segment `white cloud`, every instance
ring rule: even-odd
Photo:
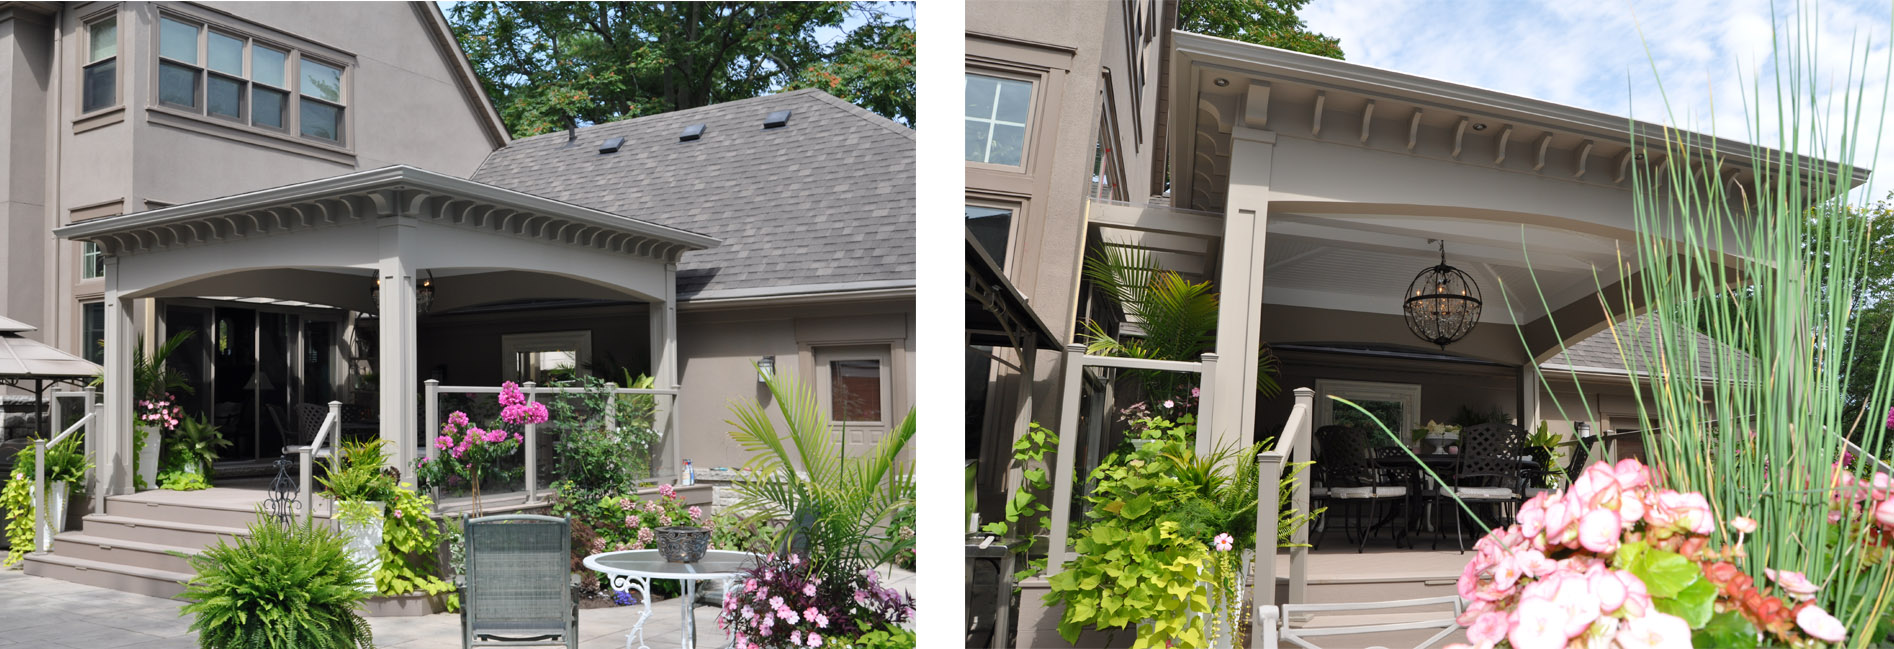
[[[1813,27],[1797,28],[1794,7],[1778,5],[1773,33],[1769,0],[1717,2],[1595,2],[1488,0],[1449,3],[1394,0],[1316,0],[1301,13],[1313,31],[1337,37],[1351,62],[1704,131],[1735,140],[1772,146],[1780,143],[1774,112],[1776,79],[1769,75],[1772,35],[1813,32],[1821,102],[1836,110],[1847,87],[1837,87],[1851,73],[1858,84],[1865,77],[1863,141],[1853,163],[1885,171],[1870,186],[1868,196],[1879,197],[1894,189],[1894,138],[1875,152],[1887,82],[1888,40],[1891,6],[1860,0],[1822,2]],[[1760,135],[1752,135],[1753,113],[1758,71],[1763,71]],[[1863,74],[1863,53],[1869,69]]]

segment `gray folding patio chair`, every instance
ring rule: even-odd
[[[577,603],[573,596],[570,575],[570,522],[564,518],[533,515],[501,515],[472,519],[465,524],[465,584],[462,594],[463,649],[480,646],[561,646],[577,649]]]
[[[1457,618],[1464,609],[1464,602],[1457,596],[1449,595],[1405,600],[1319,604],[1258,605],[1257,611],[1263,631],[1261,641],[1252,645],[1261,649],[1280,649],[1286,643],[1304,649],[1325,649],[1313,640],[1348,637],[1329,647],[1361,647],[1373,642],[1413,643],[1413,649],[1428,649],[1460,632]],[[1341,623],[1324,623],[1318,618],[1334,614]],[[1311,617],[1310,623],[1291,622]],[[1369,649],[1384,649],[1384,645],[1376,644]],[[1421,637],[1430,629],[1435,633]]]

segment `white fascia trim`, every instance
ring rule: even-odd
[[[707,306],[730,303],[808,301],[814,300],[831,301],[842,299],[879,299],[915,295],[916,280],[903,279],[821,284],[811,284],[771,287],[706,291],[687,298],[680,298],[680,306]]]
[[[717,246],[722,242],[713,237],[433,172],[405,165],[392,166],[140,212],[91,220],[55,229],[53,234],[64,239],[83,238],[181,222],[212,215],[259,208],[277,203],[330,195],[389,188],[398,189],[409,187],[491,202],[663,240],[699,250]]]
[[[1663,126],[1616,115],[1313,55],[1176,30],[1171,35],[1186,82],[1174,84],[1181,91],[1192,93],[1190,102],[1181,103],[1174,97],[1171,106],[1195,106],[1195,79],[1187,74],[1191,63],[1255,72],[1319,86],[1429,105],[1539,126],[1552,130],[1612,139],[1628,138],[1630,125],[1636,124],[1640,141],[1662,141],[1668,136]],[[1706,152],[1712,145],[1719,154],[1749,159],[1749,153],[1757,149],[1773,153],[1773,149],[1727,139],[1672,129],[1697,141]],[[1843,165],[1830,161],[1817,161],[1804,157],[1804,168],[1837,175]],[[1871,170],[1853,167],[1855,187],[1865,183]]]

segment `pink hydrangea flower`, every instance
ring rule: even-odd
[[[658,487],[659,495],[666,497],[671,497],[676,495],[675,487],[670,484],[663,484]]]

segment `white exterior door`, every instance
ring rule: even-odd
[[[872,346],[824,347],[814,349],[818,397],[829,414],[835,434],[846,453],[851,456],[866,455],[892,427],[892,372],[890,349],[884,345]]]

